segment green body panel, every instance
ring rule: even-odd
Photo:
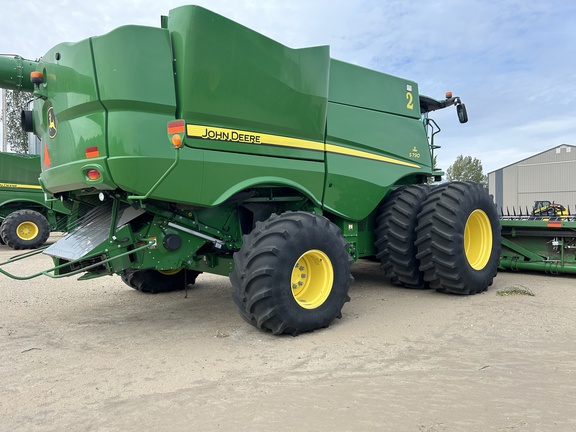
[[[17,56],[10,56],[0,55],[0,88],[19,91],[32,92],[33,90],[33,85],[30,79],[30,73],[37,69],[37,63],[33,61],[23,59]]]
[[[38,189],[38,178],[40,171],[40,157],[36,155],[27,155],[8,153],[0,153],[0,182],[2,188],[11,187],[7,184],[15,184],[30,185],[37,189]]]
[[[0,187],[0,222],[10,214],[17,210],[28,209],[38,210],[42,211],[47,208],[50,208],[50,204],[46,204],[44,193],[39,189],[35,189],[25,186],[11,187]]]
[[[57,65],[46,65],[50,77],[50,70],[54,68],[54,75],[77,69],[83,72],[76,79],[65,76],[57,81],[48,80],[46,86],[49,90],[57,119],[58,132],[53,138],[48,135],[45,127],[39,126],[37,132],[47,144],[51,165],[41,176],[43,185],[53,193],[89,187],[100,189],[114,189],[118,186],[136,194],[148,186],[138,183],[139,171],[145,174],[146,179],[153,176],[155,172],[146,171],[139,165],[138,160],[153,157],[156,162],[157,172],[162,173],[171,162],[172,153],[166,145],[166,123],[174,117],[176,106],[169,35],[166,30],[147,27],[125,26],[117,29],[103,36],[73,44],[62,44],[52,49],[44,58],[49,59],[59,53],[60,59]],[[101,167],[102,178],[98,181],[89,181],[85,173],[95,165]],[[95,150],[97,156],[86,158],[87,150]],[[67,103],[59,104],[60,98],[71,95]],[[45,118],[45,114],[37,120],[40,125]],[[68,146],[62,146],[59,142],[67,142]],[[162,158],[169,159],[163,166]],[[73,142],[74,150],[68,148]],[[150,63],[150,57],[157,60]],[[48,105],[42,101],[37,103]]]
[[[502,228],[502,248],[500,258],[500,269],[543,271],[549,273],[567,273],[576,274],[576,219],[572,218],[538,219],[504,219],[500,221]]]
[[[173,152],[166,144],[166,124],[175,117],[176,100],[173,76],[170,36],[167,30],[148,27],[126,26],[117,29],[104,36],[93,38],[93,46],[100,98],[107,112],[108,144],[107,148],[109,173],[115,185],[128,192],[139,193],[145,192],[149,187],[149,181],[159,177],[172,162]],[[170,200],[177,196],[172,188],[166,190],[165,199]]]
[[[90,39],[75,43],[63,43],[54,47],[40,60],[38,70],[43,71],[44,81],[34,93],[39,96],[34,102],[33,118],[35,134],[40,137],[43,148],[43,171],[40,177],[42,186],[51,193],[83,189],[86,185],[86,152],[86,148],[94,147],[99,149],[100,157],[89,161],[93,164],[97,163],[105,168],[107,155],[106,112],[99,99]],[[102,188],[102,182],[94,187]],[[110,181],[109,173],[106,178]]]
[[[419,98],[418,87],[415,82],[390,75],[332,59],[330,66],[330,80],[329,93],[331,102],[401,115],[420,120]]]
[[[317,204],[320,205],[324,178],[324,164],[313,161],[272,158],[206,151],[204,163],[205,174],[202,183],[202,202],[207,203],[220,204],[234,194],[256,186],[288,186],[300,191]],[[256,171],[255,175],[247,177],[247,172]],[[256,165],[259,169],[255,170]]]
[[[168,28],[172,36],[178,94],[178,117],[194,124],[204,124],[323,141],[328,88],[329,47],[322,47],[299,49],[291,49],[235,22],[197,6],[185,6],[169,11]]]
[[[327,173],[324,207],[335,214],[355,220],[364,219],[372,212],[385,196],[393,185],[406,176],[431,175],[431,157],[424,127],[421,121],[414,119],[352,106],[329,103],[326,142],[339,147],[340,154],[332,152],[329,146],[326,158]],[[359,152],[360,156],[356,156],[351,150]]]

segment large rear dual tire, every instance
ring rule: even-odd
[[[442,292],[466,295],[485,291],[495,277],[499,260],[501,235],[497,211],[491,197],[482,185],[471,182],[452,182],[431,188],[425,185],[419,185],[403,187],[393,192],[382,206],[376,221],[376,244],[385,274],[392,282],[410,288],[433,288]]]
[[[430,287],[442,292],[466,295],[484,292],[492,283],[498,268],[501,244],[501,231],[498,214],[492,198],[481,184],[470,182],[452,182],[433,189],[423,204],[416,229],[419,267]]]
[[[416,258],[417,251],[416,246],[416,227],[422,204],[430,191],[430,186],[426,185],[403,186],[391,193],[379,210],[376,220],[375,230],[377,257],[381,263],[381,267],[387,277],[392,283],[409,288],[421,289],[428,288],[419,269],[419,264]]]
[[[295,336],[301,333],[327,327],[336,318],[340,318],[343,305],[350,300],[348,290],[353,279],[350,273],[352,259],[348,252],[348,244],[336,226],[323,216],[305,212],[287,212],[280,215],[273,215],[265,221],[257,223],[255,229],[244,237],[241,249],[234,254],[235,267],[229,278],[234,288],[233,298],[244,320],[258,328],[277,334],[290,334]]]

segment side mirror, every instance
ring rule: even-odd
[[[465,123],[468,121],[468,117],[465,105],[463,104],[457,104],[456,107],[457,113],[459,120],[460,123]]]

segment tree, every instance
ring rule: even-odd
[[[27,93],[8,90],[6,92],[6,97],[5,112],[2,114],[5,116],[4,123],[7,148],[9,148],[13,151],[19,153],[28,153],[28,134],[22,130],[21,123],[21,111],[27,107],[30,97]]]
[[[485,186],[487,185],[487,176],[483,174],[483,169],[481,161],[470,156],[459,155],[454,163],[446,170],[447,180],[452,181],[471,181],[479,183]]]

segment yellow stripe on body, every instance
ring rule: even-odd
[[[19,188],[26,189],[41,189],[41,186],[38,185],[22,184],[4,183],[0,183],[0,188],[6,188],[21,189]]]
[[[419,165],[399,160],[384,156],[374,154],[362,151],[352,149],[345,147],[338,146],[330,144],[326,144],[326,151],[333,153],[340,154],[374,160],[385,162],[393,164],[406,166],[414,168],[422,168]]]
[[[187,136],[201,139],[244,143],[249,144],[263,144],[305,149],[320,151],[324,151],[324,143],[275,135],[252,132],[206,126],[195,125],[187,124]]]
[[[321,142],[300,139],[276,135],[267,134],[200,125],[187,124],[187,137],[209,140],[232,142],[236,142],[248,144],[258,144],[271,145],[317,151],[322,151],[390,163],[419,169],[421,166],[411,163],[371,153],[331,144],[325,144]]]

